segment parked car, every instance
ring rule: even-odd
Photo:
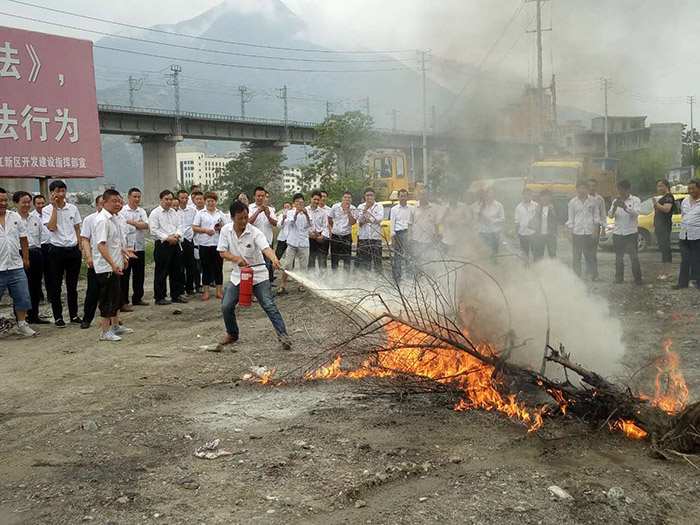
[[[641,252],[646,250],[652,245],[656,245],[657,243],[654,227],[654,216],[655,212],[652,199],[650,198],[641,203],[639,219],[638,220],[639,233],[638,240],[638,250]],[[672,246],[677,245],[680,231],[681,215],[681,201],[689,195],[686,193],[673,193],[675,200],[675,206],[672,218],[672,225],[671,242]],[[601,237],[599,245],[602,248],[608,248],[612,249],[612,235],[614,223],[613,219],[608,218],[604,233]]]

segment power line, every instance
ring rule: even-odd
[[[309,69],[283,68],[232,64],[169,56],[110,47],[108,46],[94,45],[95,48],[124,53],[170,60],[187,62],[224,67],[254,70],[281,71],[307,73],[356,73],[379,72],[402,71],[412,69],[407,67],[376,69],[333,70]]]
[[[366,60],[343,60],[300,58],[268,56],[213,49],[206,49],[197,47],[151,40],[84,28],[76,26],[29,17],[0,11],[0,15],[3,15],[44,24],[106,36],[132,41],[158,45],[181,49],[249,58],[284,61],[308,62],[315,63],[383,63],[396,62],[394,58],[388,59]]]
[[[443,114],[443,116],[451,111],[455,104],[462,96],[471,83],[473,82],[489,58],[503,38],[510,27],[527,3],[527,0],[522,0],[521,4],[518,6],[513,14],[505,25],[504,28],[499,36],[480,63],[476,70],[470,78],[461,89],[450,104],[446,111]]]
[[[18,0],[7,0],[8,2],[71,16],[115,25],[123,27],[173,36],[217,43],[265,49],[312,53],[339,54],[383,54],[415,52],[415,49],[381,50],[382,51],[345,51],[325,50],[265,45],[211,38],[199,36],[187,35],[175,32],[139,26],[81,14],[69,11],[57,9]]]

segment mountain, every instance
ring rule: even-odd
[[[113,37],[100,38],[94,51],[99,103],[129,105],[128,77],[144,78],[142,87],[134,93],[135,107],[174,109],[174,89],[165,82],[172,63],[182,66],[180,81],[181,110],[232,115],[241,115],[239,86],[246,86],[251,99],[246,105],[246,117],[283,118],[283,104],[278,90],[287,85],[289,120],[320,122],[326,115],[326,101],[331,103],[332,111],[338,113],[354,109],[364,109],[364,99],[369,96],[371,113],[378,127],[393,127],[392,112],[398,110],[397,127],[401,129],[420,129],[422,118],[421,76],[416,67],[416,57],[412,52],[398,57],[379,54],[354,55],[325,53],[330,50],[304,40],[306,24],[279,0],[228,0],[196,17],[173,25],[157,25],[152,29],[210,39],[206,41],[141,30],[130,30],[121,34],[129,37],[164,43],[159,45]],[[103,141],[106,178],[122,188],[143,183],[139,146],[131,144],[127,137],[105,137]],[[438,113],[455,97],[449,90],[428,80],[429,104],[435,104]],[[278,47],[322,51],[315,53],[232,45],[221,41],[233,41]],[[337,73],[307,73],[300,70],[338,70],[392,70],[377,72]],[[205,145],[211,152],[229,151],[236,148],[229,143],[209,143]],[[289,147],[285,152],[292,162],[304,156],[301,148]],[[243,66],[238,68],[188,62],[181,58]],[[285,70],[247,69],[261,66]],[[183,49],[174,46],[189,46],[197,49]],[[125,53],[103,48],[123,49]],[[146,53],[159,56],[144,56],[137,53]]]

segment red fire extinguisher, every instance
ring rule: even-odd
[[[240,272],[239,301],[239,306],[248,307],[252,305],[253,285],[254,270],[250,267],[243,267]]]

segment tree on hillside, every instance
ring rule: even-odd
[[[274,195],[272,189],[281,187],[283,169],[282,163],[285,159],[284,155],[270,152],[257,148],[250,148],[240,153],[236,158],[230,161],[220,173],[216,184],[217,188],[227,192],[226,207],[234,199],[239,192],[244,192],[252,198],[255,187],[260,186],[266,187]]]
[[[360,111],[352,111],[339,115],[331,115],[315,128],[315,140],[312,144],[313,150],[308,156],[310,163],[302,169],[301,186],[308,191],[320,185],[328,192],[332,200],[339,200],[343,191],[349,190],[358,195],[367,183],[368,176],[364,164],[365,154],[376,146],[376,133],[374,129],[374,120]]]
[[[634,194],[643,196],[655,193],[655,180],[667,177],[668,171],[670,154],[667,150],[656,148],[646,148],[641,150],[635,151],[620,152],[616,153],[618,160],[618,180],[628,179],[632,185],[632,190]]]
[[[684,125],[682,137],[682,165],[685,166],[695,165],[696,167],[700,167],[700,155],[698,155],[698,150],[700,147],[700,133],[695,129],[693,130],[694,140],[694,153],[691,147],[691,133],[687,126]]]

